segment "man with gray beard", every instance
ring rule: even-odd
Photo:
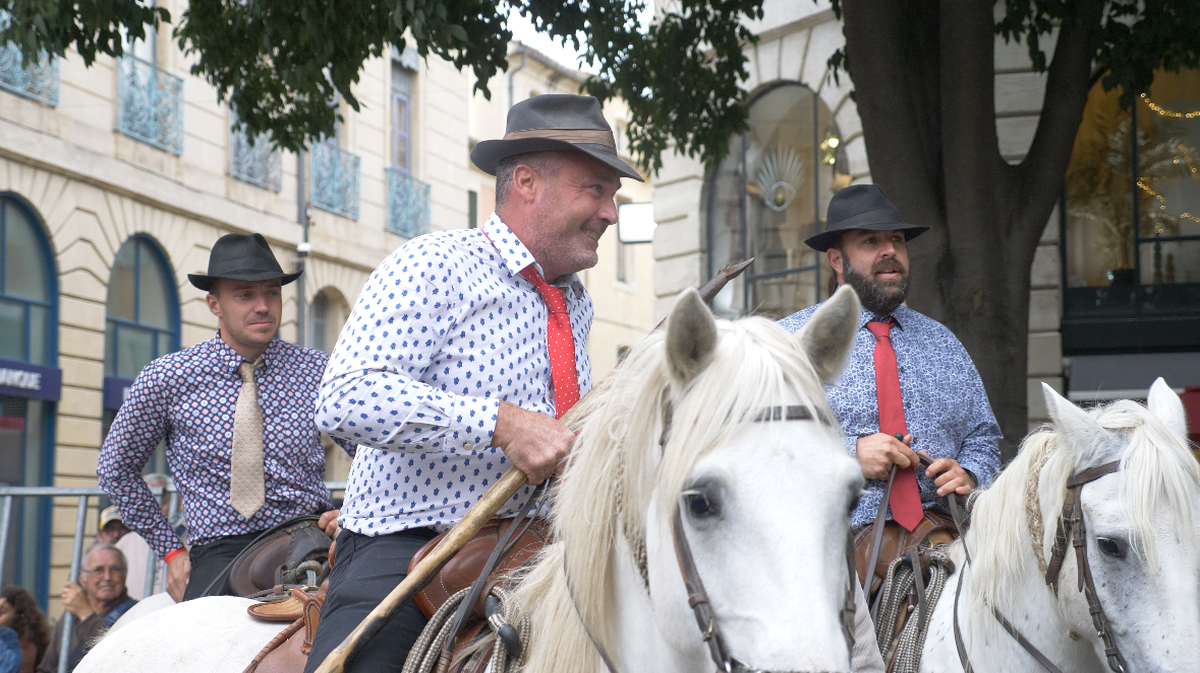
[[[861,328],[841,379],[827,389],[828,400],[843,429],[848,452],[856,457],[869,484],[851,519],[856,532],[875,520],[893,464],[898,469],[889,498],[889,518],[912,532],[925,516],[925,509],[945,510],[945,496],[953,492],[965,496],[981,484],[989,483],[999,470],[999,431],[979,376],[965,348],[945,326],[903,305],[909,286],[908,242],[929,228],[903,223],[899,213],[877,185],[853,185],[838,192],[829,204],[826,230],[806,240],[808,246],[825,253],[838,285],[847,284],[856,290],[862,302]],[[779,323],[794,333],[816,310],[816,305],[785,318]],[[919,466],[917,450],[934,459],[927,469]]]

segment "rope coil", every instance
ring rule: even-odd
[[[520,669],[524,663],[531,631],[529,615],[523,615],[515,627],[520,645],[518,656],[512,657],[501,632],[517,618],[515,605],[510,600],[511,592],[503,586],[494,585],[488,594],[499,600],[499,608],[489,614],[486,623],[494,634],[487,641],[477,640],[480,646],[468,648],[460,659],[451,663],[451,669],[465,659],[466,664],[462,670],[473,670],[480,657],[486,656],[491,662],[490,670],[496,673],[509,673]],[[411,650],[403,668],[403,673],[433,673],[437,670],[446,642],[454,628],[453,617],[456,611],[469,592],[468,586],[450,597],[437,611],[429,621]],[[490,647],[484,646],[490,640]]]

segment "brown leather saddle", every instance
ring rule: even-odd
[[[486,523],[442,569],[426,587],[414,597],[414,601],[428,620],[451,596],[468,587],[480,576],[504,528],[512,524],[513,519],[492,519]],[[498,561],[490,576],[492,583],[523,565],[541,550],[549,541],[548,524],[539,519],[532,522],[528,529],[510,543],[508,550]],[[425,544],[414,556],[409,565],[409,571],[436,547],[447,534],[442,533]],[[486,589],[482,592],[475,610],[476,617],[483,619],[484,613],[482,605],[487,593]]]
[[[542,519],[534,519],[526,529],[508,543],[496,563],[459,633],[451,645],[448,658],[444,653],[437,670],[441,673],[483,673],[490,659],[485,656],[466,657],[467,650],[479,635],[487,617],[486,602],[493,586],[506,580],[510,574],[530,560],[549,542],[549,526]],[[507,528],[517,522],[513,519],[492,519],[486,523],[442,569],[428,585],[413,599],[428,620],[453,596],[470,587],[484,572],[487,562]],[[447,533],[443,533],[426,543],[414,556],[409,566],[410,572],[423,558],[434,550]]]
[[[893,521],[886,522],[877,560],[866,595],[867,600],[870,605],[887,576],[889,567],[895,559],[921,549],[949,543],[958,538],[958,532],[951,516],[935,510],[927,510],[917,527],[911,532]],[[870,550],[875,524],[868,524],[855,535],[855,556],[856,568],[860,583],[866,581]]]
[[[330,571],[329,554],[331,539],[318,525],[319,515],[306,515],[289,520],[263,532],[258,538],[234,559],[229,568],[229,584],[235,595],[247,597],[270,590],[277,585],[292,586],[319,586]]]

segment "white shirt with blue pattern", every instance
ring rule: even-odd
[[[1001,434],[975,366],[963,346],[948,328],[936,321],[902,305],[891,314],[897,323],[890,335],[896,356],[907,429],[913,437],[912,450],[925,451],[933,458],[952,458],[974,474],[981,486],[989,484],[999,470],[999,442]],[[884,318],[863,308],[855,342],[841,378],[826,390],[827,398],[842,427],[848,452],[854,456],[857,437],[880,432],[874,362],[875,336],[865,327],[868,321]],[[851,518],[855,529],[874,521],[886,482],[879,480],[868,480],[866,490]],[[946,510],[945,500],[937,495],[933,480],[918,472],[918,483],[923,506]],[[780,320],[779,324],[792,332],[799,330],[817,309],[815,305]]]
[[[316,424],[323,432],[360,444],[352,466],[340,522],[347,530],[374,537],[420,526],[443,530],[454,524],[510,466],[501,449],[490,445],[501,400],[552,417],[555,413],[547,340],[547,307],[534,285],[519,273],[530,264],[542,273],[528,249],[494,212],[480,229],[441,231],[417,237],[393,252],[372,274],[360,294],[333,351],[317,397]],[[554,283],[564,288],[575,341],[580,394],[588,392],[592,383],[586,343],[593,320],[593,303],[575,274]],[[497,515],[515,515],[533,490],[526,486]]]

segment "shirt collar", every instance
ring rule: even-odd
[[[541,267],[536,261],[532,254],[525,245],[500,218],[496,213],[492,212],[480,229],[492,243],[499,254],[505,268],[513,275],[518,275],[527,267],[532,265],[540,276],[545,277]],[[556,282],[551,282],[552,285],[565,289],[570,288],[577,299],[583,296],[584,289],[578,274],[571,274]]]
[[[218,329],[214,338],[209,342],[218,360],[230,371],[237,372],[244,358],[225,342],[221,337]],[[276,336],[272,340],[263,354],[263,368],[269,367],[273,360],[278,354],[282,346],[281,340]]]
[[[859,329],[864,328],[868,322],[875,320],[881,321],[886,320],[889,316],[894,319],[898,328],[903,329],[904,325],[907,320],[910,309],[903,305],[901,305],[894,310],[891,314],[885,315],[878,315],[864,307],[859,308],[861,312],[860,317]]]

